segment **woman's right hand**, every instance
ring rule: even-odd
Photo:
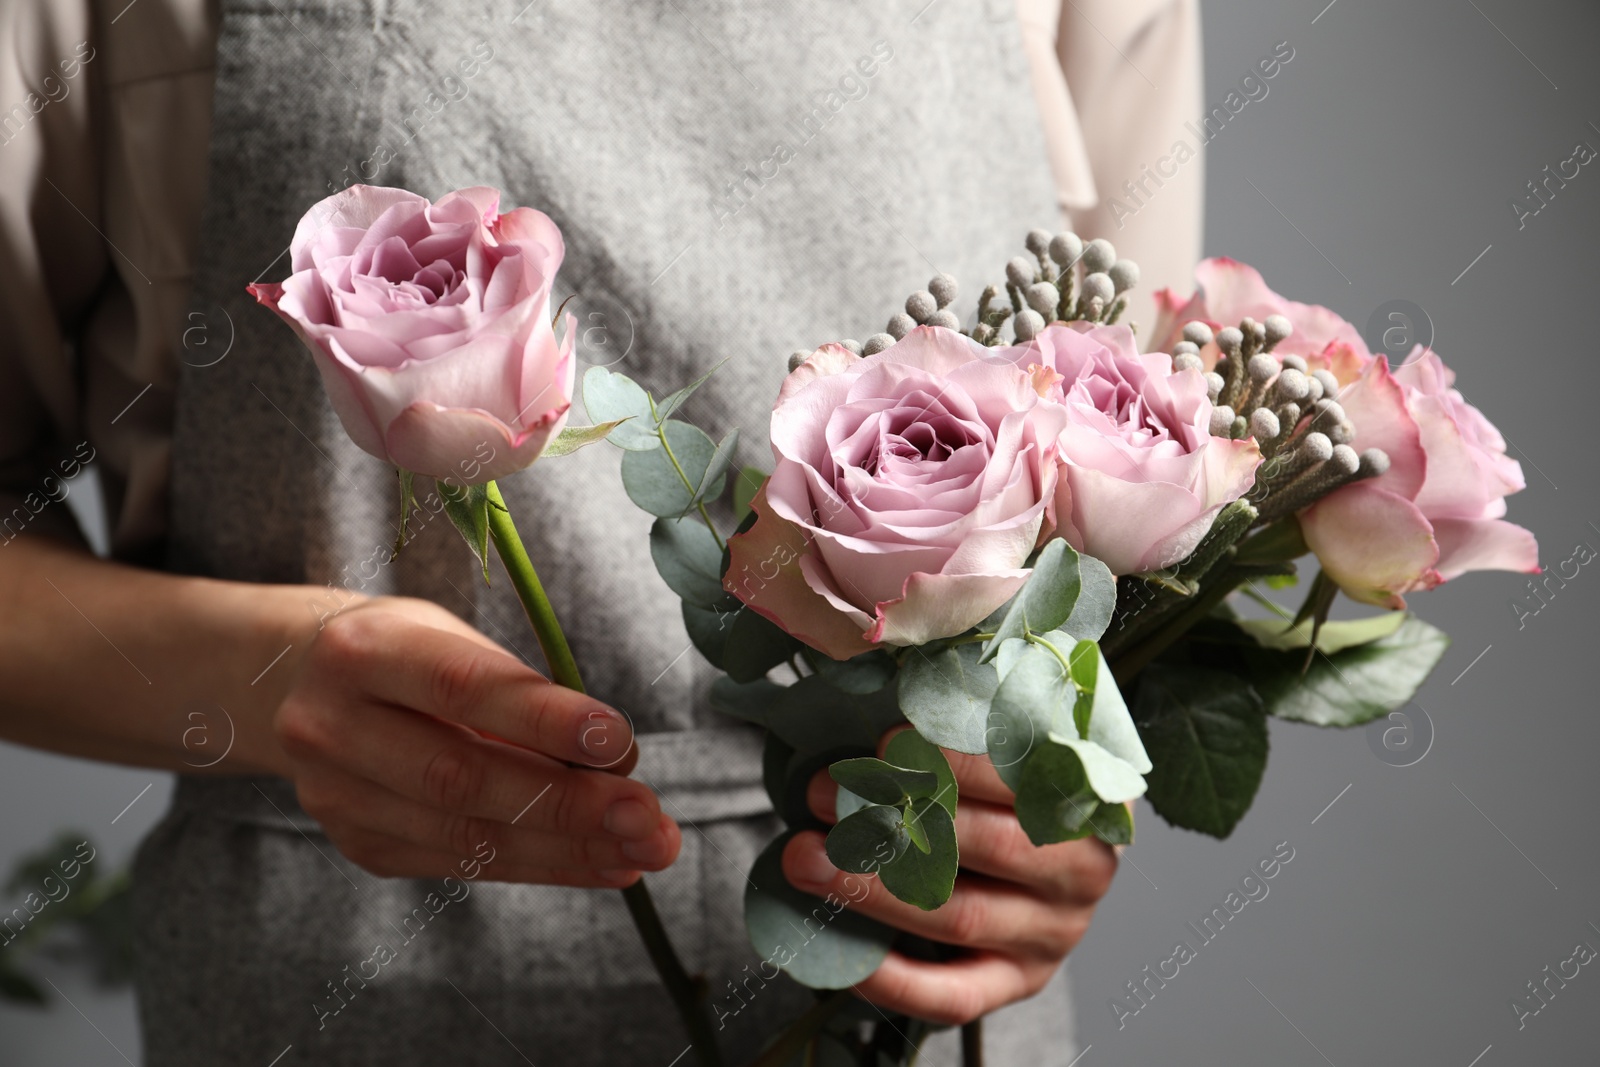
[[[628,885],[644,870],[661,870],[677,858],[681,834],[649,788],[627,777],[638,757],[632,730],[623,716],[590,697],[553,684],[446,610],[426,601],[387,597],[361,601],[329,619],[300,659],[288,692],[276,711],[273,728],[301,804],[345,856],[373,874],[386,877],[439,878],[460,873],[462,861],[475,856],[487,880],[591,887]]]

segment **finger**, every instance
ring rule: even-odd
[[[1115,852],[1101,840],[1090,838],[1042,846],[1034,845],[1021,826],[1012,807],[965,800],[959,805],[955,823],[961,867],[1025,887],[1049,899],[1069,903],[1096,903],[1109,889],[1119,864]]]
[[[354,709],[315,708],[281,721],[280,737],[291,757],[330,766],[369,780],[422,804],[452,812],[574,836],[612,834],[621,839],[640,840],[655,834],[660,818],[659,801],[643,783],[613,774],[569,767],[539,753],[485,738],[460,725],[380,704]]]
[[[296,783],[300,806],[325,826],[351,825],[362,831],[399,839],[428,850],[456,856],[474,855],[486,849],[521,864],[554,869],[664,869],[674,861],[682,844],[677,824],[663,814],[653,835],[637,840],[620,840],[610,835],[575,837],[519,825],[452,812],[424,805],[369,781],[332,769],[320,769]]]
[[[827,768],[820,768],[808,783],[807,794],[808,807],[814,816],[831,825],[837,821],[836,809],[839,786],[829,774]]]
[[[1009,805],[1014,802],[1014,793],[999,777],[988,755],[974,755],[941,748],[956,780],[959,794],[962,799],[971,798]],[[879,756],[883,758],[889,739],[898,733],[911,727],[904,725],[888,730],[880,740],[878,748]]]
[[[844,900],[852,910],[912,934],[963,947],[1001,949],[1059,955],[1067,934],[1062,911],[1016,887],[975,876],[958,875],[950,900],[930,912],[895,898],[875,876],[843,872],[834,867],[824,851],[823,835],[815,831],[797,834],[785,848],[782,859],[786,877],[797,889],[824,898],[830,893]]]
[[[632,730],[624,716],[591,697],[553,684],[510,655],[459,635],[424,626],[393,625],[371,616],[353,614],[328,627],[321,637],[338,681],[346,689],[398,707],[413,709],[466,726],[567,762],[597,768],[618,768],[637,757]]]
[[[463,881],[500,882],[577,887],[610,888],[626,886],[640,878],[640,871],[625,869],[576,869],[552,868],[513,859],[502,854],[489,853],[487,859],[465,859],[451,853],[429,849],[401,839],[375,833],[352,832],[333,842],[350,861],[377,877],[443,879],[452,877]]]
[[[1015,960],[996,953],[981,952],[948,961],[934,963],[915,960],[892,950],[877,971],[853,988],[855,993],[881,1008],[944,1025],[962,1025],[1000,1007],[1036,993],[1047,982],[1055,967],[1044,961]]]

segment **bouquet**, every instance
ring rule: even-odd
[[[717,439],[680,416],[698,381],[663,396],[608,368],[590,368],[580,386],[591,426],[567,426],[575,380],[574,328],[557,339],[549,292],[563,249],[555,223],[527,207],[500,215],[495,190],[468,189],[432,203],[405,191],[355,186],[313,207],[296,231],[291,278],[253,291],[293,326],[314,355],[334,407],[354,442],[399,470],[403,530],[418,476],[434,479],[445,509],[487,569],[493,542],[560,684],[582,689],[577,667],[493,479],[603,439],[622,449],[621,476],[630,499],[654,517],[649,549],[696,649],[723,673],[710,692],[715,707],[765,730],[764,783],[789,831],[763,851],[750,875],[744,922],[763,963],[818,991],[817,1005],[771,1043],[759,1062],[909,1063],[928,1026],[890,1015],[865,1039],[847,993],[898,948],[935,957],[947,952],[789,885],[779,865],[784,844],[800,829],[828,829],[827,854],[837,867],[930,911],[949,900],[961,862],[953,822],[961,799],[945,751],[986,757],[1015,796],[1016,819],[1036,845],[1092,836],[1120,846],[1134,837],[1129,802],[1142,795],[1170,823],[1224,838],[1249,808],[1266,764],[1268,715],[1324,726],[1363,724],[1406,703],[1444,653],[1446,636],[1406,612],[1404,596],[1475,569],[1538,570],[1533,536],[1501,517],[1523,478],[1494,427],[1453,389],[1451,372],[1424,348],[1393,369],[1331,311],[1278,297],[1252,269],[1225,259],[1202,263],[1192,298],[1163,291],[1145,352],[1121,319],[1140,271],[1105,241],[1035,230],[968,317],[956,312],[957,282],[943,274],[907,299],[882,332],[792,354],[771,415],[772,469],[734,468],[737,434]],[[683,971],[641,880],[622,891],[702,1063],[722,1063],[708,989]],[[837,786],[837,824],[824,828],[806,806],[807,782],[825,766]],[[1296,609],[1278,604],[1307,554],[1320,564]],[[1387,611],[1348,621],[1329,615],[1339,592]],[[976,1023],[963,1046],[975,1063]]]
[[[956,313],[957,282],[943,274],[909,297],[880,333],[792,354],[771,415],[772,471],[745,467],[732,480],[737,528],[725,538],[705,505],[723,495],[731,446],[676,418],[682,392],[658,403],[639,385],[603,367],[586,373],[582,396],[593,420],[628,420],[613,434],[630,498],[654,516],[650,551],[698,650],[723,673],[710,694],[717,709],[766,729],[765,785],[790,829],[755,862],[746,896],[747,931],[764,960],[817,990],[845,989],[873,973],[898,932],[797,891],[784,880],[778,858],[793,832],[827,828],[827,854],[841,871],[876,877],[895,897],[928,910],[949,900],[960,861],[953,825],[959,791],[942,750],[986,756],[1015,795],[1016,818],[1037,846],[1093,835],[1116,846],[1132,842],[1131,801],[1143,795],[1170,824],[1225,838],[1250,807],[1266,767],[1268,715],[1321,726],[1360,726],[1407,703],[1447,649],[1446,635],[1406,612],[1404,596],[1478,568],[1538,572],[1533,535],[1501,518],[1524,479],[1496,429],[1452,387],[1453,375],[1435,353],[1420,347],[1394,369],[1332,311],[1279,297],[1251,267],[1223,258],[1202,263],[1194,296],[1157,293],[1160,316],[1144,353],[1121,318],[1140,271],[1108,242],[1035,230],[968,317]],[[885,1062],[848,1019],[829,1025],[825,998],[761,1062],[825,1046],[843,1062]],[[820,766],[838,783],[837,823],[823,827],[805,804],[806,784]],[[1278,603],[1307,554],[1320,564],[1295,609]],[[1337,622],[1329,616],[1339,592],[1385,612]],[[923,1032],[915,1019],[882,1020],[901,1035]]]

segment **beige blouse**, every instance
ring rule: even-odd
[[[93,460],[105,485],[113,556],[134,562],[159,563],[166,524],[173,398],[180,360],[204,366],[220,354],[208,324],[185,316],[204,192],[218,17],[215,0],[0,0],[0,548],[23,532],[79,537],[65,503],[66,481]],[[1083,235],[1107,237],[1143,268],[1132,319],[1151,322],[1150,294],[1164,285],[1186,290],[1199,252],[1204,160],[1195,160],[1148,197],[1134,214],[1111,210],[1111,201],[1162,155],[1200,113],[1200,34],[1198,0],[1015,0],[1064,221]]]

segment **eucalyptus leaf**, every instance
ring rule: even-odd
[[[881,883],[897,898],[925,910],[934,910],[947,902],[952,893],[959,864],[959,848],[951,815],[942,805],[928,797],[913,802],[910,817],[921,826],[928,840],[928,849],[924,851],[914,847],[901,853],[877,872]]]
[[[882,734],[902,720],[892,690],[868,694],[849,694],[835,689],[819,676],[810,675],[783,689],[767,714],[767,727],[780,735],[800,752],[815,753],[847,748],[864,755],[874,752]]]
[[[1079,554],[1079,592],[1070,615],[1057,627],[1082,639],[1098,641],[1110,626],[1117,598],[1117,580],[1104,563],[1094,557]]]
[[[1120,803],[1102,802],[1097,808],[1090,821],[1095,836],[1110,845],[1128,845],[1134,842],[1134,826],[1132,814],[1127,805]]]
[[[739,431],[735,427],[717,444],[715,452],[698,481],[697,488],[689,507],[702,500],[714,500],[720,497],[726,488],[726,477],[737,449]]]
[[[835,820],[841,820],[869,805],[870,802],[841,785],[837,786],[835,804]]]
[[[662,398],[656,405],[656,420],[664,421],[673,415],[694,392],[713,376],[715,372],[728,361],[726,357],[688,385]]]
[[[711,665],[721,669],[728,639],[735,619],[741,609],[724,610],[720,608],[704,609],[685,601],[681,605],[682,616],[692,644]]]
[[[435,483],[449,519],[480,561],[485,584],[489,583],[489,553],[488,548],[489,530],[488,515],[489,501],[486,487],[482,485],[454,486],[442,479]]]
[[[820,989],[841,989],[855,985],[871,975],[882,964],[897,931],[846,908],[842,899],[835,904],[794,889],[782,872],[781,854],[792,834],[785,834],[769,844],[754,864],[745,893],[744,908],[747,931],[756,954],[804,985]]]
[[[1073,723],[1080,737],[1087,737],[1094,705],[1099,662],[1099,650],[1094,641],[1082,640],[1073,646],[1068,658],[1071,676],[1077,688],[1073,709]]]
[[[894,806],[876,804],[864,808],[839,821],[827,835],[826,846],[828,857],[839,870],[855,874],[878,874],[913,847],[902,821],[900,809]]]
[[[794,749],[776,735],[768,731],[764,737],[762,760],[762,782],[775,811],[793,827],[797,823],[790,819],[792,803],[788,788],[789,782],[788,770],[796,754]],[[803,809],[804,800],[799,798],[800,810],[792,813],[803,818],[810,814]]]
[[[933,796],[954,818],[958,803],[958,785],[948,761],[939,748],[922,737],[915,729],[898,731],[890,740],[885,748],[884,757],[886,761],[898,767],[915,769],[932,772],[938,778],[938,788]]]
[[[1090,786],[1101,800],[1113,802],[1129,801],[1145,793],[1147,784],[1142,774],[1127,761],[1115,755],[1093,740],[1081,738],[1073,734],[1052,733],[1047,736],[1051,743],[1069,748],[1078,756]]]
[[[647,451],[628,451],[623,457],[621,471],[624,487],[630,499],[643,510],[659,517],[677,518],[693,507],[707,483],[714,462],[720,463],[724,472],[731,456],[721,456],[718,447],[703,431],[689,424],[677,421],[667,421],[661,428],[670,450],[659,448]]]
[[[768,726],[774,709],[785,693],[786,687],[763,678],[742,684],[723,674],[713,681],[709,693],[709,702],[713,710],[757,725]]]
[[[1081,761],[1073,748],[1050,742],[1038,745],[1023,764],[1016,793],[1015,808],[1019,822],[1031,841],[1039,846],[1080,838],[1092,832],[1088,821],[1101,801],[1090,786]]]
[[[733,483],[732,506],[736,520],[742,521],[751,510],[751,502],[769,475],[755,467],[745,466],[738,473]]]
[[[1408,617],[1391,634],[1327,654],[1317,654],[1303,672],[1304,652],[1246,649],[1243,656],[1253,682],[1271,715],[1322,726],[1355,726],[1382,717],[1412,699],[1449,647],[1448,635],[1414,617]],[[1322,628],[1324,636],[1338,623],[1326,623]]]
[[[1014,597],[995,631],[995,637],[986,644],[981,660],[988,662],[1005,640],[1062,628],[1080,639],[1098,640],[1109,625],[1116,600],[1116,580],[1101,561],[1079,554],[1062,539],[1049,543],[1040,553],[1022,590]]]
[[[859,694],[877,692],[895,679],[898,668],[892,656],[880,649],[875,649],[847,660],[834,660],[825,656],[817,656],[817,673],[827,680],[829,684],[842,691]]]
[[[643,388],[626,376],[601,367],[591,367],[584,375],[581,389],[587,416],[597,424],[620,423],[607,438],[611,443],[629,451],[650,451],[659,449],[660,445],[649,395]]]
[[[620,419],[589,426],[567,426],[545,448],[540,454],[540,458],[557,458],[571,454],[588,445],[604,440],[618,427],[629,420]]]
[[[985,646],[981,659],[985,662],[993,658],[1001,643],[1009,639],[1026,637],[1028,632],[1041,633],[1059,628],[1071,614],[1081,589],[1078,553],[1063,540],[1058,539],[1051,542],[1040,552],[1024,585],[1012,600],[993,637]]]
[[[653,562],[667,586],[685,602],[708,610],[727,601],[721,578],[723,550],[707,526],[697,519],[657,518],[650,531],[650,549]]]
[[[840,761],[829,768],[833,780],[875,804],[897,804],[908,798],[931,797],[937,793],[940,784],[937,775],[932,772],[897,767],[880,759],[868,757]]]
[[[1060,721],[1064,711],[1072,706],[1073,690],[1059,662],[1044,648],[1033,645],[1023,651],[996,690],[991,704],[990,727],[987,733],[988,752],[997,772],[1003,781],[1014,790],[1018,788],[1025,760],[1036,744],[1044,742]]]
[[[915,812],[909,804],[902,809],[902,824],[914,848],[920,853],[927,854],[931,852],[931,845],[926,828],[922,820]]]
[[[970,754],[986,752],[989,707],[999,681],[994,665],[980,662],[982,647],[974,642],[929,653],[919,647],[908,653],[900,669],[898,688],[900,707],[922,736],[938,746]]]
[[[1248,809],[1260,785],[1268,753],[1266,714],[1261,697],[1241,676],[1207,668],[1156,663],[1142,671],[1136,683],[1133,717],[1155,767],[1147,775],[1149,803],[1170,823],[1221,838],[1227,837]]]
[[[748,607],[744,607],[732,615],[728,637],[723,650],[722,668],[736,681],[752,681],[765,676],[768,671],[787,660],[799,649],[800,644],[773,623]]]

